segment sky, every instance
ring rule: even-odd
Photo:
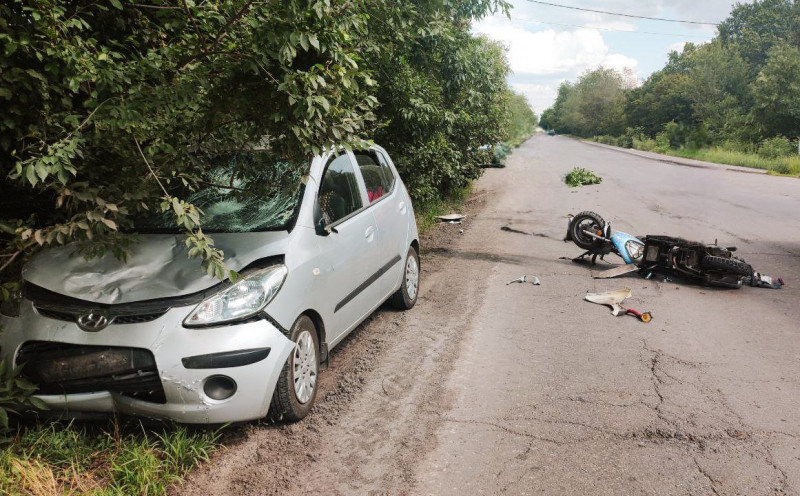
[[[653,72],[662,68],[672,50],[680,51],[686,42],[701,43],[710,41],[716,34],[716,26],[638,19],[614,15],[582,11],[534,3],[528,0],[511,0],[510,20],[505,14],[497,14],[474,23],[473,31],[505,44],[512,73],[508,79],[514,89],[527,97],[538,116],[552,104],[561,81],[574,81],[585,71],[602,66],[622,70],[629,67],[641,82]],[[547,3],[649,17],[717,23],[727,18],[733,7],[734,0],[546,0]]]

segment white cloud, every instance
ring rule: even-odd
[[[560,75],[566,78],[573,78],[587,69],[593,69],[600,65],[619,69],[636,67],[637,60],[621,54],[612,54],[599,31],[595,29],[579,29],[564,31],[550,29],[534,32],[513,25],[512,21],[489,18],[475,25],[473,30],[487,35],[491,39],[504,43],[508,49],[508,59],[512,70],[516,74],[543,75]]]
[[[539,84],[517,83],[511,83],[511,86],[519,93],[525,96],[529,103],[539,117],[544,110],[551,106],[557,95],[558,84],[549,85]]]
[[[508,81],[518,91],[526,95],[538,114],[552,104],[559,84],[566,80],[574,82],[582,72],[602,66],[618,70],[631,69],[629,78],[634,87],[652,72],[661,68],[667,60],[667,53],[672,50],[682,50],[685,39],[699,44],[710,40],[716,33],[715,26],[649,20],[545,5],[525,0],[510,0],[513,5],[510,20],[504,15],[495,15],[474,24],[473,30],[505,44],[508,49],[508,60],[513,72]],[[650,17],[711,22],[720,22],[729,16],[733,0],[571,0],[562,4],[586,9]],[[740,0],[744,3],[755,0]]]
[[[670,44],[668,48],[669,52],[675,51],[681,54],[684,48],[684,47],[687,42],[681,41],[683,42],[678,42]]]
[[[719,22],[725,19],[730,12],[734,0],[572,0],[563,4],[579,8],[639,16],[708,22]],[[637,18],[573,9],[563,8],[533,3],[526,0],[512,0],[513,7],[510,13],[512,17],[533,19],[542,22],[565,23],[624,30],[629,30]],[[651,24],[651,29],[667,29],[671,26],[713,32],[715,27],[709,25],[644,21]],[[754,0],[745,0],[744,3],[750,3]]]

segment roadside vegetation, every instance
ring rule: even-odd
[[[765,169],[775,173],[800,176],[798,141],[800,137],[800,4],[791,0],[758,0],[753,3],[737,4],[728,18],[719,25],[717,37],[707,44],[698,45],[687,43],[681,52],[672,52],[665,67],[654,73],[640,86],[626,74],[603,68],[585,73],[574,83],[562,83],[553,106],[544,112],[541,119],[543,127],[556,128],[559,132],[597,140],[612,145],[735,165]]]
[[[47,496],[58,494],[127,495],[164,494],[169,484],[180,482],[187,472],[203,461],[216,449],[220,431],[192,429],[188,427],[166,424],[160,429],[147,428],[138,422],[131,421],[121,424],[114,418],[106,422],[95,423],[51,422],[40,425],[21,426],[10,443],[4,445],[0,454],[0,494]]]
[[[22,264],[42,248],[73,243],[77,254],[90,258],[110,254],[125,259],[134,217],[152,212],[171,212],[201,270],[219,278],[233,277],[211,238],[202,232],[203,214],[196,207],[167,193],[171,183],[197,187],[201,173],[212,158],[264,147],[292,163],[305,163],[322,150],[334,146],[359,147],[372,140],[388,149],[405,181],[425,228],[434,216],[458,208],[485,165],[501,160],[536,129],[536,117],[525,100],[507,87],[508,66],[502,46],[470,32],[470,22],[510,7],[504,0],[419,3],[411,0],[367,0],[252,2],[242,0],[194,3],[177,0],[91,2],[60,0],[14,0],[0,4],[0,164],[4,189],[0,204],[0,312],[13,314]],[[17,411],[40,406],[29,395],[35,389],[5,364],[0,373],[0,438],[0,494],[94,493],[99,494],[158,494],[216,448],[219,433],[169,425],[159,430],[116,423],[92,426],[47,421],[18,423]],[[236,171],[243,181],[254,171]]]
[[[584,168],[574,167],[565,177],[565,183],[571,187],[578,187],[584,185],[600,184],[602,182],[602,178],[591,171]]]

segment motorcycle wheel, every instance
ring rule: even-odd
[[[701,268],[709,270],[720,271],[735,275],[746,276],[752,275],[752,269],[750,265],[742,261],[732,258],[727,258],[707,255],[701,259],[700,264]]]
[[[602,244],[602,241],[587,235],[582,231],[587,230],[594,232],[599,235],[602,235],[603,230],[605,223],[601,216],[595,212],[585,211],[576,215],[572,220],[570,224],[570,235],[574,243],[582,249],[589,250]]]

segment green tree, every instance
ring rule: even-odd
[[[624,93],[626,89],[626,80],[623,74],[611,69],[601,67],[593,71],[588,71],[583,74],[574,85],[562,84],[559,90],[559,95],[553,108],[556,115],[557,125],[561,127],[563,131],[583,136],[591,136],[605,134],[614,135],[619,134],[625,129],[624,112]]]
[[[770,49],[774,45],[789,40],[799,41],[800,29],[800,9],[794,0],[758,0],[751,3],[737,3],[728,18],[721,23],[718,28],[718,38],[723,46],[736,49],[749,64],[753,70],[752,76],[758,73],[758,69],[765,63]]]
[[[754,113],[756,120],[769,136],[781,134],[793,138],[800,136],[800,51],[797,47],[786,45],[776,45],[770,50],[766,64],[759,74],[753,86],[753,94],[755,102]]]
[[[641,127],[648,135],[653,136],[663,130],[664,125],[669,122],[675,122],[684,125],[692,125],[694,120],[690,95],[686,91],[691,67],[690,58],[697,48],[692,44],[686,44],[681,53],[674,51],[670,53],[668,62],[662,70],[654,72],[640,87],[631,90],[626,94],[625,113],[629,127]]]
[[[701,123],[711,132],[711,138],[720,141],[727,139],[741,140],[750,129],[747,123],[746,116],[749,111],[751,98],[750,87],[742,82],[747,80],[748,66],[736,51],[726,49],[716,41],[699,48],[690,55],[692,65],[685,83],[685,97],[692,102],[693,120],[697,123]]]
[[[481,159],[475,145],[500,141],[507,116],[506,64],[501,47],[469,33],[470,21],[509,7],[504,0],[413,1],[409,0],[288,0],[276,2],[221,0],[214,2],[112,0],[106,3],[87,0],[11,0],[0,5],[0,164],[5,177],[0,208],[0,278],[13,278],[20,262],[35,249],[72,242],[86,256],[98,256],[110,250],[121,258],[132,238],[122,233],[139,213],[162,210],[173,213],[177,225],[186,231],[189,253],[201,258],[210,275],[227,276],[224,257],[202,231],[202,215],[195,207],[167,194],[166,187],[175,182],[195,186],[212,158],[260,146],[294,163],[302,163],[324,148],[336,145],[359,146],[372,137],[388,147],[408,179],[415,199],[429,197],[478,175]],[[236,170],[242,180],[254,171]]]
[[[509,140],[513,143],[518,142],[534,133],[538,122],[538,118],[528,102],[526,97],[517,93],[511,93],[508,101],[509,110],[508,129],[506,133]]]

